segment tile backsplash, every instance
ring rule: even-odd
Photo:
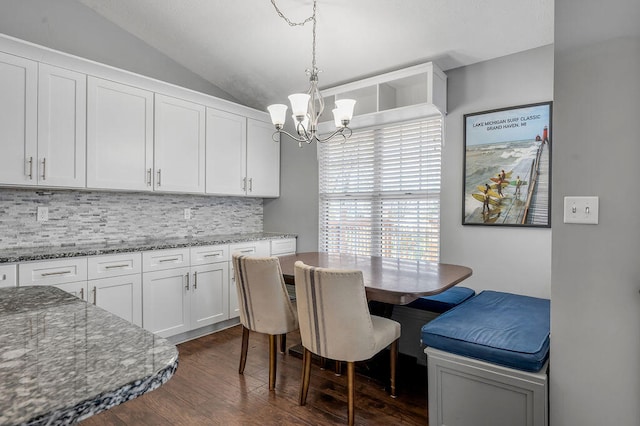
[[[159,238],[175,238],[224,234],[263,232],[263,200],[259,198],[223,197],[146,193],[91,192],[86,191],[13,189],[0,189],[0,249],[20,247],[57,246],[126,241],[150,237]],[[48,207],[49,220],[45,222],[36,222],[37,206]],[[184,208],[191,208],[191,216],[189,220],[184,219]]]

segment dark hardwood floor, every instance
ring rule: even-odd
[[[251,333],[248,357],[244,376],[237,373],[241,342],[241,327],[235,327],[178,345],[179,353],[179,366],[176,373],[167,383],[156,390],[83,421],[82,426],[101,425],[328,425],[347,423],[346,375],[336,376],[333,369],[321,370],[317,363],[312,366],[311,382],[306,406],[299,406],[298,401],[301,370],[301,359],[291,355],[279,355],[276,387],[275,391],[268,391],[268,336]],[[355,424],[378,425],[427,425],[427,399],[426,368],[416,365],[414,358],[400,356],[397,384],[398,397],[393,400],[386,391],[388,371],[387,354],[383,354],[370,363],[360,365],[356,379]],[[287,344],[292,346],[300,342],[299,335],[289,333]]]

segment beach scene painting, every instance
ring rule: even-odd
[[[551,128],[552,102],[545,102],[464,115],[464,174],[463,225],[494,225],[528,227],[550,227],[550,207],[552,133]]]

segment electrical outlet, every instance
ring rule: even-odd
[[[185,208],[183,214],[184,212],[184,219],[186,220],[190,220],[191,218],[191,209],[189,208]]]
[[[37,221],[40,222],[48,221],[49,220],[49,216],[48,207],[41,206],[37,206]]]

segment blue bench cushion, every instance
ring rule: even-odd
[[[539,371],[547,360],[549,351],[550,317],[550,300],[493,291],[484,291],[462,304],[446,312],[422,327],[422,340],[425,345],[460,355],[474,358],[517,369],[528,371]]]
[[[475,295],[475,291],[469,288],[456,286],[436,295],[430,296],[423,296],[408,304],[408,307],[439,313],[445,312],[460,304]]]

